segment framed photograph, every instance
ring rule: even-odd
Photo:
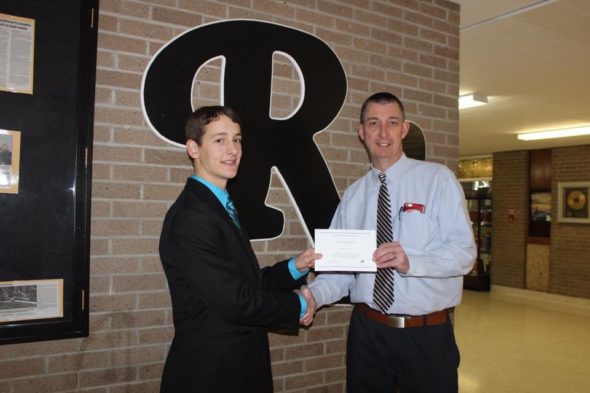
[[[531,209],[530,214],[531,221],[550,221],[551,211],[551,192],[531,192],[530,199],[531,199],[530,204]]]
[[[20,166],[20,148],[21,144],[20,139],[20,132],[0,129],[0,193],[8,193],[17,194],[18,190]]]
[[[578,223],[582,223],[586,224],[590,223],[590,206],[589,202],[590,188],[590,182],[564,182],[562,183],[558,183],[558,216],[557,218],[558,222]]]

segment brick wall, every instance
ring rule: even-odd
[[[570,296],[590,298],[590,287],[588,283],[590,279],[590,224],[583,224],[561,223],[557,221],[557,191],[559,182],[578,182],[583,181],[590,182],[590,145],[552,149],[552,214],[554,218],[551,224],[551,235],[549,281],[549,292]]]
[[[527,276],[525,255],[528,232],[529,164],[527,151],[493,153],[494,172],[493,185],[493,243],[492,284],[525,289]],[[562,295],[586,298],[590,298],[590,288],[587,284],[590,277],[590,224],[580,224],[557,222],[557,192],[559,182],[569,182],[590,181],[590,145],[570,147],[553,148],[551,164],[552,212],[551,233],[548,259],[549,263],[548,277],[543,277],[543,286],[531,286],[535,289]],[[508,222],[507,213],[509,208],[515,208],[516,218],[514,223]],[[533,275],[538,273],[533,270],[527,273]],[[528,261],[538,263],[544,261]]]
[[[409,119],[421,126],[428,142],[427,159],[456,168],[458,153],[458,97],[459,5],[445,0],[354,0],[349,1],[309,0],[290,1],[260,0],[209,1],[203,0],[102,0],[100,5],[92,200],[90,338],[1,346],[0,351],[0,393],[81,391],[96,393],[157,392],[163,364],[173,332],[169,295],[157,252],[158,237],[164,213],[180,191],[190,171],[190,165],[183,152],[162,142],[147,127],[141,113],[139,95],[142,74],[152,55],[170,39],[189,28],[216,20],[235,18],[252,18],[288,25],[318,36],[331,46],[343,63],[349,87],[343,109],[328,131],[317,136],[316,140],[326,157],[340,192],[367,169],[367,157],[354,132],[360,105],[369,94],[381,90],[391,90],[405,101]],[[320,311],[313,326],[293,336],[271,333],[273,367],[277,392],[343,392],[345,339],[350,307],[334,306]],[[274,177],[268,203],[284,209],[288,221],[284,235],[278,239],[253,244],[263,266],[307,248],[307,240],[285,193]],[[298,90],[293,72],[279,57],[277,61],[271,114],[279,116],[293,108]],[[198,75],[195,99],[199,105],[216,102],[218,65],[214,61]]]
[[[529,156],[527,151],[493,153],[493,185],[492,198],[493,216],[492,235],[493,243],[492,250],[491,285],[500,285],[520,288],[524,288],[525,282],[525,242],[528,235],[528,212]],[[508,217],[509,209],[514,209],[514,221],[510,222]]]

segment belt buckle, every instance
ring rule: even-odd
[[[388,320],[387,318],[388,323],[388,327],[395,328],[405,328],[405,317],[395,316],[388,316]]]

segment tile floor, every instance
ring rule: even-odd
[[[491,296],[489,292],[465,291],[462,303],[457,309],[455,315],[455,329],[457,341],[461,352],[461,364],[459,370],[460,393],[539,393],[543,392],[560,393],[590,393],[590,315],[578,313],[553,311],[533,306],[498,300]]]

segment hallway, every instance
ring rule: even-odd
[[[590,314],[586,312],[562,312],[501,300],[487,292],[465,291],[462,302],[455,314],[455,328],[457,340],[461,353],[461,364],[459,370],[460,393],[534,393],[547,392],[570,393],[590,393]]]

